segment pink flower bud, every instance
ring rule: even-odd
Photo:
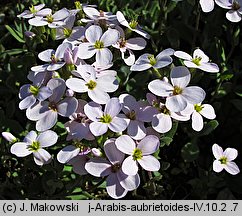
[[[91,150],[94,156],[98,157],[102,156],[102,152],[98,149],[96,148],[92,148],[92,150]]]
[[[66,95],[68,97],[73,97],[74,93],[74,91],[70,89],[67,89],[66,92],[65,96]]]
[[[26,37],[30,38],[31,39],[35,37],[36,35],[36,34],[30,31],[25,31],[24,33]]]

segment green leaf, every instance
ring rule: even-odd
[[[164,137],[168,137],[173,138],[177,130],[178,126],[178,122],[176,120],[174,123],[173,121],[172,129],[168,132],[164,134]]]
[[[199,154],[199,149],[196,143],[195,142],[193,143],[190,142],[186,144],[181,150],[181,155],[185,162],[191,162],[197,159],[197,158]]]
[[[208,135],[217,128],[219,124],[217,120],[213,120],[209,122],[204,126],[204,127],[202,131],[197,135],[199,136],[203,136]]]
[[[170,144],[173,140],[171,137],[162,137],[160,140],[160,147],[162,147],[166,145],[169,146]]]
[[[5,25],[6,28],[10,33],[13,37],[21,43],[25,43],[25,40],[24,42],[23,38],[22,38],[18,35],[22,33],[17,32],[16,30],[12,28],[8,25]]]

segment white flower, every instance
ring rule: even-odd
[[[108,93],[116,91],[118,88],[118,83],[115,77],[111,75],[104,75],[100,77],[98,77],[97,78],[95,69],[92,66],[88,65],[84,65],[77,68],[80,69],[74,73],[80,77],[81,78],[71,78],[66,81],[66,83],[67,87],[75,92],[82,93],[87,92],[88,96],[95,102],[101,104],[105,104],[110,98],[108,94]]]
[[[200,0],[199,2],[201,6],[202,10],[202,11],[208,13],[206,12],[211,12],[214,8],[214,0]]]
[[[216,117],[216,115],[213,107],[209,104],[204,104],[198,103],[200,104],[193,104],[195,105],[188,104],[188,105],[185,110],[181,111],[182,114],[187,115],[192,115],[191,120],[192,118],[192,128],[196,131],[201,131],[203,128],[203,118],[201,117],[204,117],[208,119],[215,119]]]
[[[175,56],[179,58],[184,59],[184,65],[188,67],[189,68],[197,68],[202,70],[206,72],[216,73],[219,72],[219,69],[217,64],[209,62],[209,58],[202,50],[198,49],[196,49],[193,53],[193,57],[190,55],[182,51],[176,51],[174,54]]]
[[[12,145],[10,150],[12,154],[14,154],[19,157],[24,157],[29,155],[33,153],[35,163],[41,166],[50,162],[51,160],[51,156],[47,151],[42,148],[47,147],[54,145],[57,142],[58,136],[56,133],[50,130],[46,130],[48,131],[43,132],[38,135],[35,131],[30,131],[25,137],[23,142],[18,142]]]
[[[116,15],[117,15],[117,18],[120,24],[128,28],[132,31],[133,31],[139,34],[148,39],[150,39],[150,35],[148,33],[143,30],[142,29],[138,24],[137,20],[133,20],[130,22],[127,21],[124,16],[122,12],[118,11]]]
[[[242,0],[215,0],[216,4],[223,8],[228,9],[230,10],[226,13],[226,17],[229,21],[233,22],[237,22],[241,21],[242,15]]]
[[[120,35],[118,31],[114,29],[108,29],[104,34],[101,27],[96,25],[92,25],[86,30],[85,35],[86,38],[88,42],[83,43],[79,45],[79,50],[78,54],[79,58],[84,59],[88,59],[95,55],[96,53],[96,64],[101,66],[110,64],[112,61],[113,57],[112,52],[106,47],[108,47],[114,44],[118,41]]]
[[[156,57],[154,55],[146,53],[140,56],[137,60],[134,65],[131,66],[130,70],[133,71],[143,71],[148,69],[152,67],[156,69],[162,68],[167,66],[171,64],[173,60],[172,59],[170,56],[173,55],[174,51],[173,49],[169,48],[168,48],[159,53]]]
[[[191,78],[191,74],[187,68],[183,66],[178,66],[180,67],[174,67],[171,72],[171,83],[173,84],[168,83],[165,81],[157,79],[150,82],[148,86],[148,89],[154,94],[161,97],[166,97],[166,101],[165,105],[168,109],[169,110],[173,112],[179,112],[185,109],[188,103],[195,104],[201,103],[204,99],[206,94],[204,90],[201,88],[196,86],[192,86],[186,87],[189,83]]]
[[[239,173],[240,172],[239,168],[233,160],[238,156],[238,152],[236,149],[232,148],[228,148],[223,151],[223,150],[218,144],[214,144],[212,147],[213,154],[216,159],[213,163],[213,170],[216,172],[220,172],[224,169],[229,173],[233,175],[235,175]]]
[[[45,5],[46,4],[41,4],[34,6],[33,4],[30,8],[29,6],[29,10],[25,10],[25,11],[18,15],[16,16],[20,18],[22,17],[23,18],[28,18],[26,19],[36,17],[42,17],[47,15],[51,13],[51,9],[47,8],[43,9]]]

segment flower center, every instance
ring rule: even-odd
[[[177,95],[181,94],[183,90],[181,90],[183,89],[177,86],[174,86],[173,95]]]
[[[132,157],[133,155],[133,160],[138,160],[142,159],[143,155],[142,156],[142,152],[139,148],[135,148],[137,149],[134,149],[133,153]]]
[[[124,48],[126,46],[126,42],[125,38],[121,38],[119,42],[119,46],[120,48]]]
[[[72,29],[64,28],[63,32],[65,37],[66,38],[70,37],[71,33],[72,33]]]
[[[100,49],[104,48],[104,43],[101,41],[99,41],[97,40],[94,45],[95,50],[96,49]]]
[[[200,66],[200,62],[202,58],[203,57],[200,57],[196,56],[193,60],[192,58],[192,62],[198,66]]]
[[[91,80],[90,79],[89,83],[84,84],[88,87],[89,90],[93,90],[96,86],[97,84],[95,81]]]
[[[166,115],[170,115],[171,114],[169,110],[170,109],[166,109],[168,108],[164,105],[163,106],[159,108],[160,113],[162,113]]]
[[[227,162],[227,157],[224,156],[219,159],[219,160],[221,164],[225,164],[226,166]]]
[[[232,10],[236,11],[240,9],[240,7],[241,7],[239,3],[235,0],[234,2],[233,0],[232,9]]]
[[[121,168],[121,164],[120,163],[116,163],[112,165],[111,168],[111,172],[115,173],[119,171]]]
[[[31,7],[29,7],[30,12],[33,14],[36,14],[34,13],[39,12],[35,9],[34,5],[31,5]]]
[[[57,106],[54,102],[50,102],[48,107],[50,108],[48,109],[54,110],[52,111],[57,112]]]
[[[196,104],[195,103],[194,108],[196,111],[197,113],[198,111],[198,113],[202,111],[203,107],[204,106]]]
[[[102,116],[99,121],[103,123],[107,123],[108,124],[112,122],[112,117],[108,114],[106,114]]]
[[[132,20],[129,24],[130,28],[132,29],[136,29],[136,28],[138,24],[137,20]]]
[[[54,64],[58,62],[58,60],[55,56],[55,54],[52,54],[50,58],[52,64],[53,63]]]
[[[37,141],[33,141],[32,144],[27,148],[31,151],[36,152],[40,149],[40,143]]]
[[[53,16],[50,14],[46,16],[47,21],[48,23],[52,23],[54,20]]]
[[[126,117],[132,120],[135,120],[136,118],[136,112],[134,110],[130,111],[130,112],[126,114]]]
[[[156,63],[157,62],[154,56],[155,55],[149,55],[148,58],[149,60],[151,65],[154,66]]]
[[[39,88],[35,86],[31,85],[29,89],[30,93],[31,93],[35,96],[37,96],[39,92]]]

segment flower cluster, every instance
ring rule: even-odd
[[[165,49],[157,55],[146,53],[137,58],[135,51],[144,49],[150,36],[138,23],[137,19],[129,20],[119,10],[115,15],[109,12],[99,11],[91,5],[83,5],[76,3],[77,9],[69,10],[65,8],[53,13],[51,9],[44,8],[44,4],[33,6],[17,17],[28,19],[29,24],[36,27],[44,26],[55,30],[55,39],[63,42],[55,49],[48,49],[38,53],[38,57],[44,64],[33,66],[28,77],[32,84],[24,84],[20,89],[19,97],[21,101],[18,108],[26,111],[26,115],[29,120],[36,122],[36,128],[38,134],[34,131],[30,131],[22,142],[17,142],[11,146],[11,152],[19,157],[23,157],[33,153],[35,164],[40,165],[49,163],[52,157],[44,148],[54,145],[57,141],[57,134],[49,129],[53,129],[59,118],[66,119],[65,128],[68,133],[66,139],[68,143],[57,155],[57,159],[60,163],[73,165],[73,171],[81,175],[90,174],[94,176],[106,178],[108,194],[115,199],[123,197],[130,191],[135,190],[140,184],[139,171],[143,170],[154,172],[160,170],[160,162],[153,154],[159,150],[161,136],[172,129],[173,122],[191,121],[192,128],[196,131],[201,131],[204,125],[202,116],[208,119],[214,119],[216,115],[213,107],[205,102],[206,92],[199,86],[190,85],[191,75],[189,68],[211,73],[219,73],[219,67],[200,49],[196,49],[192,56],[182,51],[176,51],[171,48]],[[159,77],[148,84],[149,91],[146,95],[146,100],[138,100],[132,95],[119,92],[118,72],[110,69],[114,63],[114,52],[118,50],[121,58],[131,71],[152,71]],[[231,164],[234,157],[217,150],[216,161],[227,160],[221,164]],[[214,0],[210,1],[199,1],[204,11],[208,11]],[[174,56],[184,60],[182,66],[172,65]],[[75,26],[79,14],[86,15],[80,20],[86,25],[80,26]],[[217,161],[214,166],[214,171],[221,171]],[[232,5],[227,4],[227,8],[236,8]],[[239,170],[234,167],[233,175]],[[96,142],[101,137],[104,142]],[[169,73],[163,73],[165,67]],[[130,38],[131,34],[136,36]],[[14,140],[10,135],[9,139]]]

